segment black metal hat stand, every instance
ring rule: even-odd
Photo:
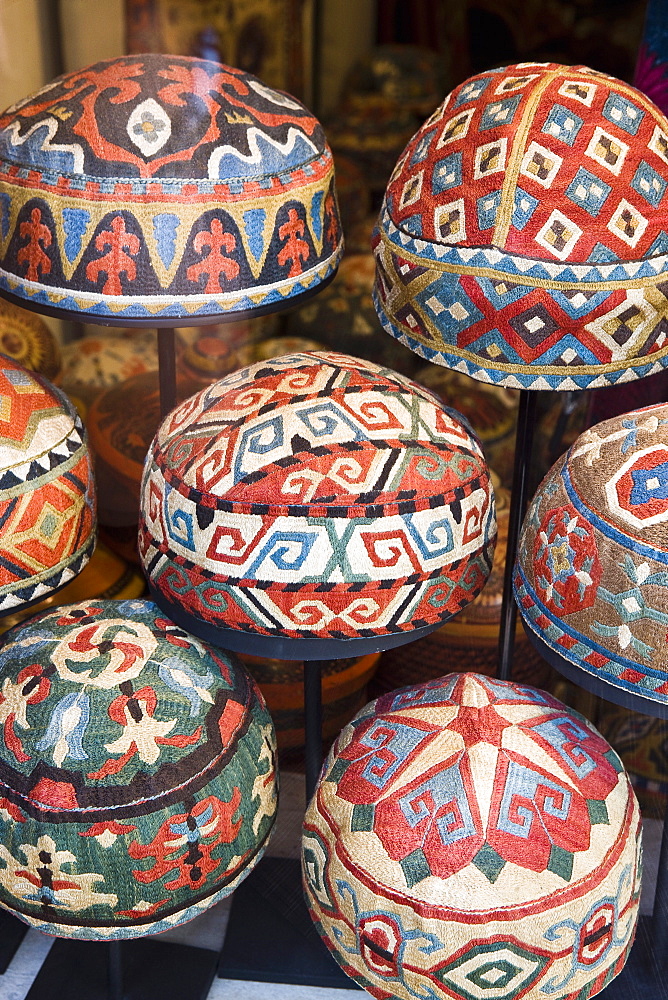
[[[77,1000],[206,1000],[216,974],[219,958],[218,951],[163,940],[160,935],[149,936],[123,941],[84,941],[71,938],[56,938],[38,972],[24,1000],[61,1000],[64,996]],[[87,314],[86,321],[107,326],[153,327],[157,329],[158,364],[161,418],[165,417],[177,404],[176,327],[183,324],[187,317],[171,317],[163,320],[163,325],[156,328],[155,322],[147,319],[101,317]],[[27,933],[27,925],[12,915],[0,909],[0,976],[4,974]],[[252,317],[276,312],[307,300],[327,286],[334,278],[333,272],[314,288],[310,288],[284,303],[253,310]],[[81,314],[42,305],[37,309],[30,303],[4,291],[3,297],[20,306],[61,319],[81,322]],[[247,318],[243,312],[228,316],[187,316],[188,326],[208,326],[228,320]],[[312,669],[309,673],[311,712],[317,699],[320,713],[320,671],[317,672],[317,696],[312,682],[315,676]],[[318,938],[317,943],[328,961],[334,963]],[[314,726],[311,724],[308,739],[314,741]],[[316,720],[317,732],[321,733],[321,723]],[[224,645],[219,637],[216,644]]]
[[[164,417],[176,404],[175,336],[173,328],[158,329],[158,348],[160,373],[161,413]],[[0,910],[0,976],[5,973],[24,938],[28,929],[27,925],[4,910]],[[119,990],[120,978],[120,956],[116,944],[102,945],[97,948],[105,949],[110,947],[109,968],[109,1000],[121,1000],[122,994]],[[30,1000],[58,995],[51,992],[42,992],[36,980],[36,992],[30,991]],[[65,991],[69,988],[67,984],[71,982],[71,968],[70,961],[67,957],[62,970],[67,977],[64,987]],[[68,945],[73,943],[62,940],[56,943],[59,952],[62,949],[68,950]],[[77,952],[75,956],[75,965],[80,965],[79,959],[80,945],[74,941]],[[100,968],[100,958],[98,954],[96,968]],[[102,997],[107,994],[99,992],[94,995]],[[102,965],[103,970],[105,966],[104,959]],[[2,990],[0,980],[0,996]],[[40,599],[32,603],[38,603]]]

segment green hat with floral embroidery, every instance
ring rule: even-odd
[[[275,736],[272,722],[256,683],[231,655],[200,642],[180,630],[148,600],[92,600],[40,614],[8,633],[0,655],[0,904],[22,920],[50,934],[96,940],[131,938],[162,931],[195,917],[233,891],[263,853],[274,822],[276,807]]]

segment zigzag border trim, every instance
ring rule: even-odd
[[[486,361],[484,367],[473,360],[474,354],[465,355],[444,344],[439,350],[430,348],[401,331],[387,316],[382,306],[378,292],[374,288],[373,295],[374,306],[380,322],[386,332],[426,361],[454,370],[491,385],[517,389],[572,391],[600,388],[631,381],[657,374],[668,367],[668,346],[663,352],[654,354],[651,361],[641,358],[627,358],[620,362],[618,367],[607,365],[576,369],[564,366],[532,365],[507,365],[493,369],[490,361]]]
[[[92,555],[96,542],[96,531],[93,531],[82,547],[67,560],[63,561],[56,567],[52,567],[25,581],[15,581],[0,596],[0,614],[8,613],[28,606],[49,597],[74,579],[82,570]]]
[[[551,262],[507,252],[495,247],[461,247],[436,243],[412,236],[393,222],[386,205],[382,209],[373,237],[375,243],[378,237],[390,245],[394,252],[424,267],[431,267],[435,271],[488,276],[495,279],[512,278],[514,282],[534,287],[546,287],[558,290],[586,284],[588,290],[614,290],[621,285],[625,288],[656,284],[660,280],[668,280],[668,253],[634,261],[609,263],[583,264]]]

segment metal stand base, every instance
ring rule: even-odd
[[[220,978],[332,988],[357,989],[353,981],[341,970],[316,931],[303,898],[300,861],[296,859],[264,857],[248,877],[234,892],[218,972]],[[322,661],[309,661],[304,664],[305,756],[305,790],[307,803],[314,792],[322,762]]]
[[[227,932],[221,953],[218,974],[221,978],[331,988],[360,989],[340,968],[318,935],[303,899],[299,860],[265,857],[234,893]]]
[[[28,929],[27,925],[4,911],[0,911],[0,974],[4,974],[21,943]],[[2,988],[0,984],[0,996],[2,993]]]
[[[122,958],[122,1000],[205,1000],[214,979],[218,954],[212,951],[146,938],[121,942],[120,951]],[[24,1000],[60,1000],[67,997],[78,1000],[110,1000],[112,986],[109,976],[109,944],[103,943],[58,939],[54,943]]]

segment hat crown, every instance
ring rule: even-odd
[[[477,74],[454,89],[408,144],[389,182],[384,209],[393,224],[413,237],[451,248],[490,247],[540,260],[581,264],[636,260],[667,252],[668,238],[665,232],[665,193],[668,186],[668,121],[654,104],[633,86],[585,67],[527,62]]]
[[[272,175],[291,172],[321,156],[328,149],[319,122],[299,101],[268,86],[249,73],[208,60],[173,55],[145,54],[106,60],[62,76],[6,111],[0,118],[0,158],[13,167],[56,171],[61,178],[166,179],[246,182],[252,180],[271,185]]]
[[[59,391],[46,380],[24,368],[8,357],[0,354],[0,472],[41,459],[75,435],[80,445],[83,435],[83,428],[74,408]]]
[[[195,792],[230,761],[247,723],[243,722],[259,694],[245,670],[228,653],[208,647],[176,627],[151,602],[143,600],[100,600],[72,604],[40,615],[9,632],[0,657],[4,696],[15,708],[17,724],[14,753],[6,756],[0,769],[0,787],[14,799],[18,794],[25,809],[80,813],[83,809],[93,823],[131,813],[146,797],[147,782],[151,782],[153,807],[159,808]]]
[[[168,479],[192,491],[234,503],[296,506],[341,505],[344,517],[357,505],[427,501],[436,494],[465,493],[481,481],[488,485],[489,476],[479,444],[430,391],[373,363],[333,353],[308,352],[260,362],[222,379],[187,400],[163,422],[154,442],[153,455]]]

